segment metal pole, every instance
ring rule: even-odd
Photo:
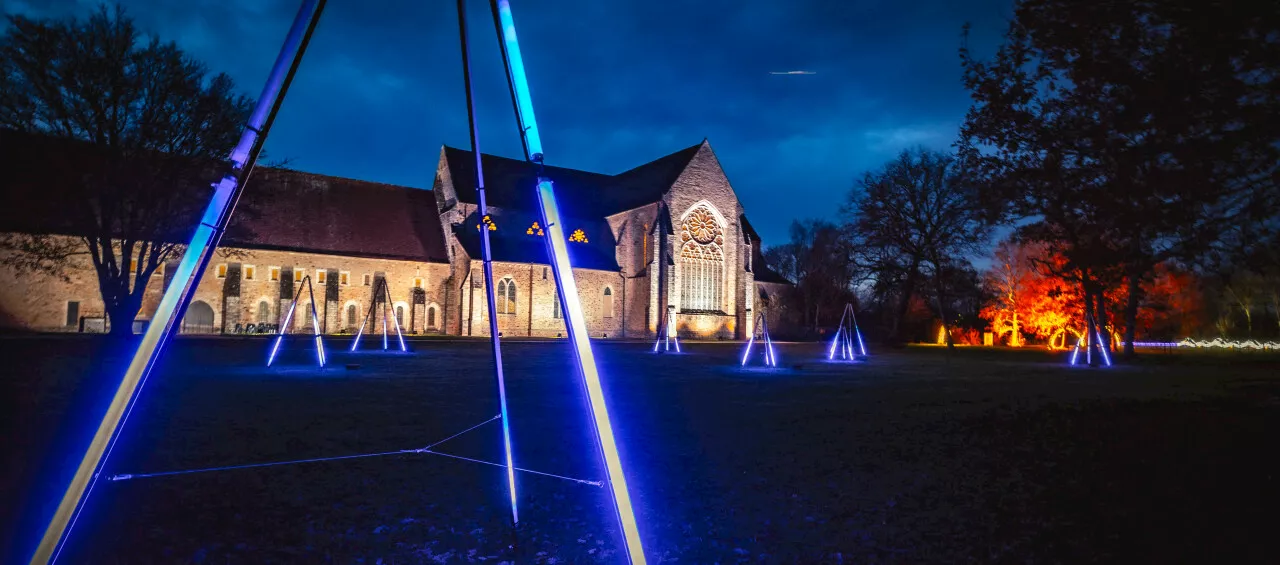
[[[214,193],[176,270],[173,281],[163,296],[155,314],[90,444],[46,529],[29,563],[51,563],[56,561],[105,464],[136,401],[138,391],[144,384],[175,327],[175,322],[190,300],[230,218],[320,17],[326,0],[304,0],[275,62],[263,91],[237,145],[231,153],[232,171],[215,185]]]
[[[475,160],[476,184],[478,205],[477,214],[482,220],[479,226],[482,248],[482,267],[486,292],[486,299],[489,316],[490,339],[494,362],[495,377],[500,405],[504,446],[505,450],[513,532],[518,524],[518,512],[514,468],[501,348],[494,291],[488,212],[484,185],[482,161],[478,140],[478,127],[474,111],[473,88],[469,60],[469,47],[466,20],[465,0],[457,0],[462,60],[472,152]]]
[[[616,513],[629,559],[632,564],[644,564],[646,560],[604,394],[590,342],[568,253],[565,230],[561,219],[552,181],[542,175],[543,154],[526,75],[508,0],[489,0],[496,24],[510,88],[514,97],[518,123],[526,148],[526,157],[539,167],[536,189],[545,234],[545,242],[565,317],[567,331],[584,384],[602,457],[607,470]]]

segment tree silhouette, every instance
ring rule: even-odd
[[[868,172],[852,191],[844,209],[854,249],[866,269],[890,277],[901,272],[901,288],[889,338],[892,342],[900,340],[903,319],[922,276],[931,279],[944,327],[948,325],[946,270],[955,258],[976,254],[989,239],[989,218],[973,185],[957,172],[953,158],[946,154],[924,149],[906,150],[880,170]]]
[[[50,189],[65,201],[68,217],[60,234],[30,233],[5,237],[6,263],[21,269],[60,273],[74,256],[87,254],[91,258],[113,334],[130,334],[149,280],[189,234],[209,191],[206,172],[228,154],[250,109],[250,100],[233,93],[233,82],[224,74],[209,76],[203,65],[190,59],[173,44],[144,38],[120,8],[110,12],[104,7],[84,21],[35,20],[10,15],[8,28],[0,39],[0,127],[26,132],[50,148],[41,152],[43,162],[27,164],[40,167]]]
[[[1273,219],[1280,201],[1276,188],[1280,170],[1280,13],[1271,4],[1229,4],[1191,0],[1151,0],[1140,2],[1096,2],[1088,0],[1021,0],[1003,44],[991,61],[977,61],[967,49],[961,49],[964,79],[974,101],[961,130],[960,156],[1012,215],[1035,219],[1022,233],[1058,247],[1084,288],[1086,307],[1105,325],[1106,313],[1099,298],[1117,269],[1127,283],[1125,353],[1131,355],[1143,280],[1165,259],[1202,255],[1234,225]]]

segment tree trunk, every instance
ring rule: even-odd
[[[949,351],[954,349],[954,342],[950,333],[947,321],[945,304],[944,287],[941,274],[941,269],[935,262],[934,269],[935,273],[934,277],[939,311],[945,343]]]
[[[892,328],[889,336],[888,341],[892,343],[899,343],[902,341],[901,336],[901,328],[910,304],[910,300],[914,291],[919,263],[918,259],[913,259],[904,282],[895,316],[892,322]]]
[[[1100,287],[1095,295],[1096,305],[1096,315],[1095,320],[1098,327],[1096,335],[1100,338],[1099,348],[1104,348],[1108,355],[1110,355],[1112,342],[1112,337],[1107,327],[1108,320],[1105,302],[1105,288]]]
[[[1136,321],[1141,294],[1140,282],[1141,276],[1137,268],[1131,268],[1128,279],[1128,293],[1125,311],[1125,320],[1126,326],[1124,340],[1124,359],[1130,359],[1135,358],[1134,343],[1136,336]]]
[[[106,302],[105,310],[109,321],[109,334],[114,337],[133,337],[133,323],[140,309],[140,300],[136,300],[131,296],[125,296],[115,300]]]
[[[1085,345],[1085,351],[1087,363],[1091,366],[1095,366],[1095,362],[1092,355],[1093,337],[1096,334],[1094,322],[1094,297],[1091,286],[1086,277],[1082,284],[1084,296],[1085,321],[1084,334],[1082,341]]]

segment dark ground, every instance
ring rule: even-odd
[[[739,344],[688,344],[684,356],[651,356],[643,344],[596,345],[650,563],[1276,562],[1279,496],[1273,452],[1280,425],[1280,364],[1275,356],[1240,354],[1152,355],[1139,364],[1105,370],[1064,367],[1061,357],[1038,351],[962,350],[948,357],[939,347],[875,354],[867,364],[825,364],[817,344],[781,344],[782,370],[738,369]],[[413,454],[100,483],[63,563],[458,563],[510,559],[503,470],[433,455]],[[487,342],[416,341],[414,355],[332,353],[331,368],[319,373],[302,341],[288,344],[277,369],[262,367],[267,341],[251,339],[180,339],[148,386],[106,473],[139,473],[422,447],[497,414]],[[6,555],[21,555],[38,539],[41,515],[52,508],[110,390],[119,371],[108,344],[84,338],[4,338],[0,350],[8,369],[0,375],[0,494]],[[517,466],[592,480],[603,479],[578,379],[570,370],[564,343],[506,344],[513,437]],[[525,473],[519,476],[522,562],[618,562],[620,540],[605,489]],[[437,448],[450,453],[500,462],[500,428],[494,422]]]

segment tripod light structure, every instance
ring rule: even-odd
[[[752,348],[756,341],[759,340],[763,351],[764,365],[773,368],[777,368],[777,358],[772,343],[767,325],[767,319],[762,311],[757,316],[751,335],[742,355],[740,366],[745,367],[749,360]]]
[[[836,333],[831,343],[828,354],[828,360],[834,360],[838,354],[841,360],[855,360],[857,356],[867,357],[865,345],[856,321],[856,314],[852,304],[847,303],[843,313]]]
[[[1106,342],[1102,338],[1096,322],[1090,313],[1085,314],[1086,327],[1084,335],[1077,338],[1077,343],[1072,352],[1069,363],[1072,367],[1077,364],[1078,356],[1083,346],[1086,356],[1085,361],[1086,365],[1092,365],[1092,350],[1096,347],[1107,368],[1113,365],[1106,347]],[[1093,330],[1091,335],[1090,328]]]
[[[321,16],[327,0],[303,0],[292,25],[236,147],[230,152],[230,171],[219,180],[152,319],[98,427],[43,534],[29,563],[50,563],[56,561],[93,490],[146,381],[171,338],[223,235]],[[550,263],[554,272],[578,373],[583,380],[595,433],[608,475],[608,481],[627,556],[633,565],[646,561],[596,362],[587,334],[583,312],[569,258],[564,230],[552,180],[544,175],[542,146],[509,0],[489,0],[526,159],[537,172],[536,192]],[[486,289],[496,378],[500,405],[513,527],[518,522],[516,487],[500,347],[496,322],[488,230],[481,230]],[[480,216],[487,215],[472,94],[464,0],[457,1],[473,154],[476,160]]]
[[[674,306],[669,306],[663,315],[663,320],[660,321],[657,334],[652,351],[656,353],[659,352],[670,352],[673,344],[677,354],[681,352],[674,315],[673,314]]]
[[[372,294],[371,304],[351,345],[350,351],[355,353],[365,328],[372,322],[376,328],[376,306],[380,300],[383,306],[382,329],[382,347],[384,351],[389,349],[388,338],[388,318],[394,327],[401,352],[407,351],[406,345],[400,327],[398,318],[390,315],[391,298],[385,277],[379,277]]]
[[[296,308],[303,286],[308,290],[310,300],[309,305],[319,366],[323,368],[327,362],[315,304],[315,296],[310,277],[306,276],[299,284],[299,288],[294,294],[286,315],[282,321],[267,360],[268,368],[272,365],[278,353],[286,333],[292,325],[293,314]]]

